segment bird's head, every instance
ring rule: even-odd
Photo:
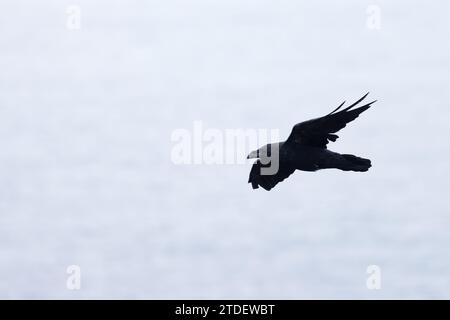
[[[247,157],[247,159],[251,159],[260,158],[258,159],[270,157],[272,149],[272,145],[270,144],[268,144],[256,150],[251,152]]]
[[[252,159],[259,158],[259,150],[254,150],[256,151],[252,151],[247,157],[247,159]]]

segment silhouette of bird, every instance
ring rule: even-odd
[[[360,114],[368,109],[376,100],[359,107],[354,108],[366,98],[369,92],[357,101],[344,109],[340,110],[345,103],[345,101],[337,108],[328,115],[296,124],[293,128],[291,133],[286,141],[267,145],[250,153],[246,159],[258,159],[252,166],[248,182],[252,184],[253,189],[257,189],[260,186],[268,191],[275,187],[278,183],[284,180],[297,170],[308,171],[314,171],[332,168],[347,171],[366,172],[371,166],[371,161],[351,154],[341,154],[327,150],[327,144],[331,141],[335,142],[338,137],[335,133],[342,129],[350,122],[357,118]]]

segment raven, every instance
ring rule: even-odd
[[[338,137],[335,133],[343,128],[371,106],[376,100],[354,109],[352,109],[365,99],[369,93],[368,93],[351,105],[339,111],[345,103],[345,101],[333,111],[325,116],[296,124],[293,128],[291,133],[286,141],[267,145],[250,153],[246,159],[259,159],[253,164],[250,174],[248,182],[252,184],[253,189],[257,189],[260,186],[268,191],[275,187],[278,183],[284,180],[297,170],[308,171],[314,171],[332,168],[348,171],[366,172],[371,166],[371,161],[354,155],[346,154],[341,154],[327,150],[327,145],[329,141],[335,142]],[[274,162],[275,156],[278,162],[275,172],[266,173],[262,170],[269,168]]]

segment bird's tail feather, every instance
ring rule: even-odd
[[[363,158],[348,154],[342,154],[342,156],[345,160],[339,168],[340,169],[346,171],[352,171],[363,172],[368,171],[371,166],[371,161],[368,159]]]

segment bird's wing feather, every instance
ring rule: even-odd
[[[257,189],[260,186],[269,192],[272,188],[280,182],[284,180],[291,175],[295,171],[294,167],[286,163],[280,163],[279,169],[276,174],[270,175],[263,175],[261,172],[261,168],[269,166],[261,163],[258,159],[253,165],[250,174],[248,183],[252,183],[253,189]]]
[[[305,145],[325,148],[329,141],[335,141],[339,137],[334,134],[346,126],[346,124],[357,118],[361,113],[370,108],[370,107],[376,100],[357,108],[351,109],[354,107],[366,98],[368,93],[351,105],[339,111],[345,102],[328,115],[318,118],[306,121],[295,125],[288,140]]]

